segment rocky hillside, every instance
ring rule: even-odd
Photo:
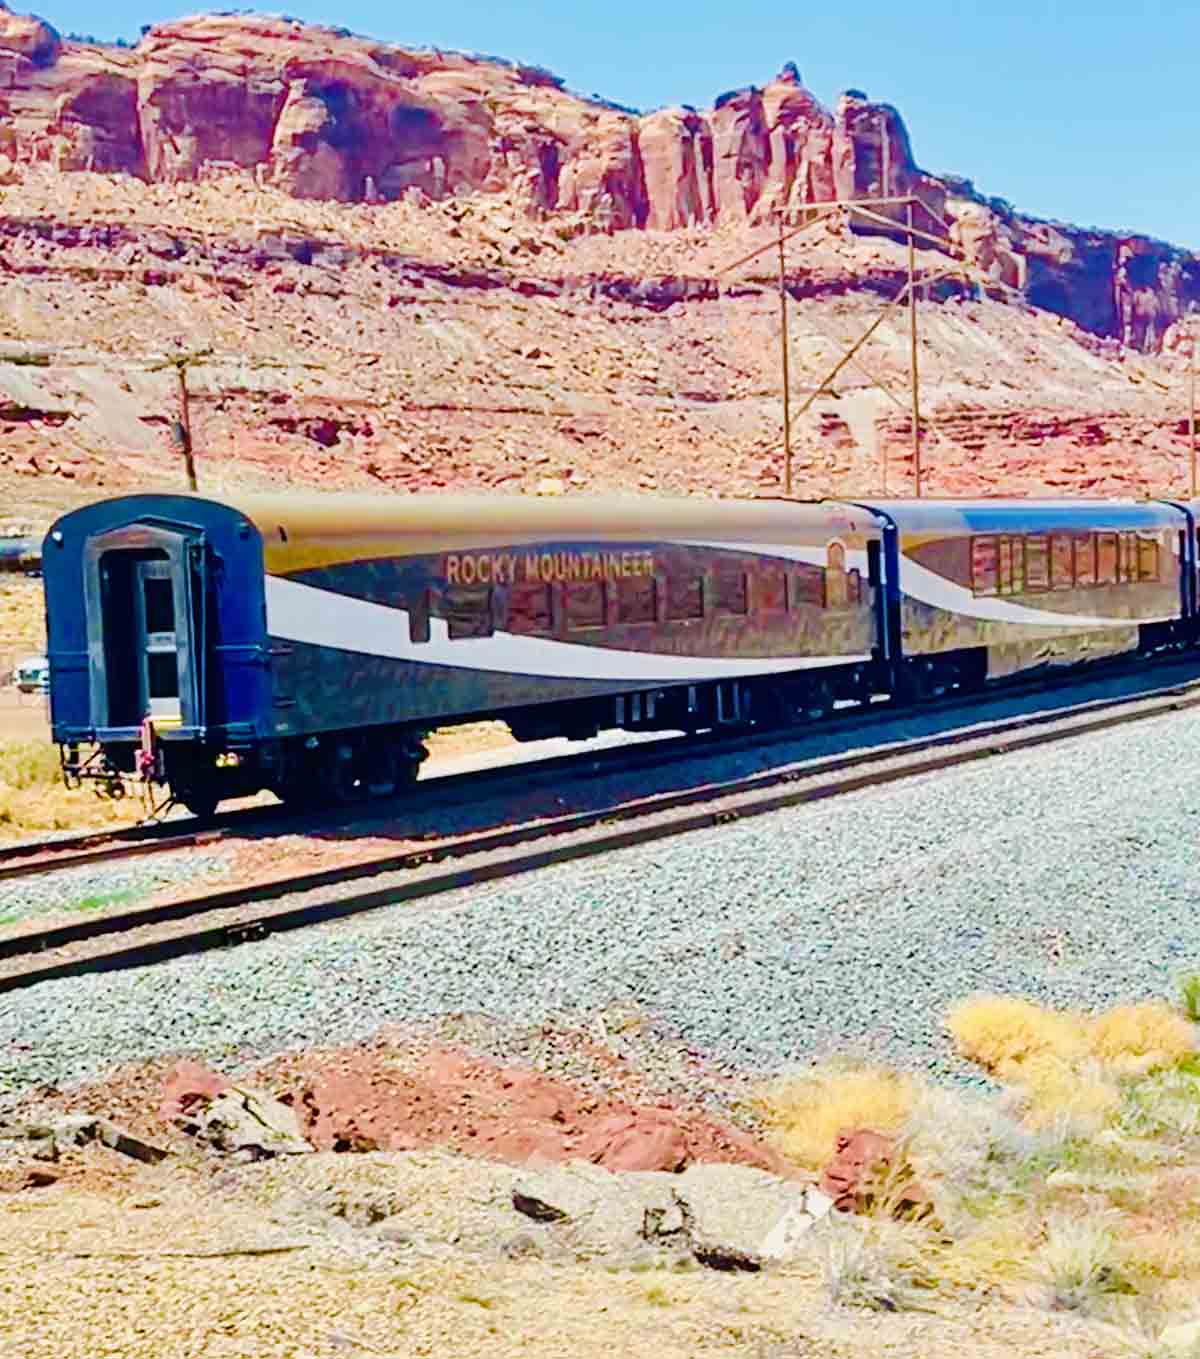
[[[927,206],[920,225],[961,245],[975,264],[1025,293],[1032,303],[1070,317],[1093,332],[1152,349],[1187,302],[1200,299],[1200,258],[1144,238],[1075,229],[1020,217],[999,201],[982,201],[964,179],[934,178],[917,168],[899,113],[852,90],[829,112],[805,89],[793,64],[763,87],[726,92],[710,110],[664,109],[642,116],[567,93],[560,79],[539,68],[437,52],[408,50],[286,20],[214,15],[151,27],[133,50],[65,43],[44,20],[12,14],[0,2],[1,148],[17,162],[46,162],[61,170],[120,172],[156,183],[178,184],[235,166],[295,197],[351,202],[436,201],[480,192],[502,196],[528,218],[562,217],[575,230],[675,230],[707,224],[795,220],[808,204],[842,198],[918,194]]]
[[[1155,241],[1034,221],[976,193],[968,180],[933,177],[918,168],[898,112],[851,91],[830,112],[807,91],[793,65],[762,87],[723,94],[710,110],[670,109],[642,115],[570,93],[548,71],[489,59],[395,47],[285,20],[222,16],[151,26],[133,49],[64,41],[45,21],[11,13],[0,5],[0,479],[18,475],[37,507],[162,475],[169,455],[174,379],[153,363],[176,348],[214,351],[194,373],[196,438],[210,482],[285,479],[397,485],[605,486],[745,492],[779,487],[778,311],[770,254],[738,270],[728,266],[817,203],[863,196],[918,194],[923,270],[966,260],[976,282],[944,277],[921,305],[923,403],[932,490],[1177,488],[1187,446],[1181,314],[1200,294],[1200,258]],[[905,256],[896,232],[833,218],[788,248],[798,398],[822,390],[796,429],[798,484],[814,494],[909,486],[904,318],[891,318],[833,388],[821,384],[839,354],[903,282]]]

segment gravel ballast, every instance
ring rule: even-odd
[[[158,891],[224,875],[230,870],[226,855],[196,854],[184,852],[161,857],[136,859],[109,865],[68,867],[46,874],[19,879],[0,885],[0,926],[117,908],[128,909],[142,904]]]
[[[1200,966],[1200,869],[1194,852],[1200,825],[1200,717],[1183,713],[638,848],[338,924],[149,968],[53,982],[0,997],[0,1083],[14,1088],[86,1078],[133,1059],[184,1052],[214,1060],[368,1036],[383,1024],[437,1014],[482,1012],[522,1024],[622,1003],[638,1005],[691,1045],[755,1071],[847,1053],[956,1080],[979,1079],[952,1056],[941,1025],[947,1005],[978,989],[1026,996],[1059,1006],[1099,1008],[1127,1000],[1172,995],[1179,976]]]

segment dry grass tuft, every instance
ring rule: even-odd
[[[971,1227],[956,1234],[945,1249],[938,1264],[939,1277],[949,1286],[974,1290],[1028,1278],[1030,1258],[1036,1233],[1031,1215],[1025,1207],[993,1213]]]
[[[869,1069],[814,1072],[780,1078],[760,1090],[754,1104],[765,1121],[774,1143],[783,1154],[799,1165],[815,1170],[825,1164],[833,1153],[836,1136],[843,1129],[868,1128],[885,1133],[899,1133],[914,1108],[920,1089],[911,1078],[893,1073]]]
[[[1010,1078],[1032,1059],[1054,1059],[1063,1063],[1074,1062],[1086,1054],[1087,1046],[1083,1027],[1077,1018],[1047,1010],[1023,999],[994,996],[980,996],[962,1002],[949,1013],[947,1024],[960,1054],[1004,1078]]]
[[[1190,1023],[1160,1001],[1119,1007],[1091,1020],[1088,1035],[1089,1047],[1094,1056],[1122,1074],[1139,1075],[1159,1067],[1175,1065],[1195,1051],[1195,1030]]]
[[[0,743],[0,836],[6,832],[14,837],[42,831],[101,825],[128,824],[138,819],[142,809],[137,801],[110,802],[99,799],[91,789],[67,790],[61,780],[57,748],[45,741],[21,740]]]
[[[1058,1127],[1067,1132],[1095,1131],[1117,1114],[1124,1098],[1117,1078],[1143,1076],[1158,1069],[1174,1067],[1195,1052],[1195,1028],[1160,1001],[1123,1006],[1097,1016],[1045,1009],[1024,1000],[984,995],[965,1002],[950,1012],[947,1024],[959,1052],[1019,1089],[1025,1103],[1027,1124],[1034,1128]]]
[[[1049,1225],[1046,1240],[1037,1255],[1037,1269],[1048,1289],[1051,1305],[1056,1309],[1095,1314],[1113,1294],[1128,1294],[1136,1291],[1121,1272],[1116,1235],[1110,1222],[1100,1219],[1062,1219]]]
[[[1034,1129],[1054,1129],[1064,1136],[1098,1131],[1120,1106],[1122,1097],[1120,1088],[1095,1061],[1085,1061],[1077,1067],[1046,1055],[1026,1063],[1015,1078],[1025,1101],[1027,1125]]]
[[[939,1252],[930,1235],[919,1228],[875,1218],[837,1224],[841,1230],[823,1236],[822,1267],[830,1302],[839,1306],[889,1312],[927,1310],[944,1286],[936,1271]]]

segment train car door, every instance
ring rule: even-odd
[[[148,716],[180,734],[203,737],[205,725],[205,692],[207,552],[202,535],[146,524],[137,524],[91,538],[87,548],[86,582],[92,722],[96,731],[135,731]]]
[[[172,564],[165,559],[138,562],[135,570],[133,647],[137,660],[138,710],[152,718],[182,722],[180,672]]]

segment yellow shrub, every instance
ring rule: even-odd
[[[1200,1260],[1197,1256],[1191,1231],[1186,1228],[1178,1230],[1179,1224],[1175,1224],[1177,1231],[1161,1228],[1123,1234],[1119,1242],[1119,1258],[1122,1271],[1139,1279],[1156,1280],[1186,1278],[1195,1279],[1200,1270]]]
[[[945,1282],[956,1286],[972,1288],[1027,1276],[1036,1232],[1028,1215],[1023,1212],[1006,1212],[991,1217],[949,1244],[939,1264],[939,1274]]]
[[[816,1170],[833,1155],[836,1136],[842,1129],[867,1128],[886,1133],[899,1131],[912,1111],[919,1090],[915,1081],[905,1076],[877,1070],[863,1069],[842,1071],[820,1071],[779,1079],[762,1088],[755,1101],[779,1150],[797,1164]]]
[[[1035,1129],[1061,1124],[1076,1132],[1096,1130],[1118,1107],[1121,1100],[1120,1090],[1094,1062],[1079,1066],[1070,1064],[1050,1055],[1039,1055],[1022,1064],[1016,1079],[1025,1092],[1029,1107],[1025,1122]]]
[[[1002,1077],[1013,1077],[1033,1058],[1052,1058],[1064,1063],[1073,1062],[1087,1053],[1086,1021],[1078,1017],[1047,1010],[1025,1000],[995,996],[981,996],[964,1001],[951,1011],[947,1024],[960,1054]]]
[[[1124,1074],[1140,1074],[1157,1067],[1174,1065],[1195,1050],[1195,1031],[1192,1025],[1160,1001],[1120,1007],[1093,1019],[1088,1032],[1088,1045],[1094,1056]]]
[[[129,824],[143,813],[136,799],[113,803],[99,800],[90,788],[69,791],[62,785],[57,748],[46,740],[0,741],[0,839],[42,831],[100,825]]]
[[[46,740],[22,740],[10,742],[0,742],[0,785],[14,791],[33,789],[57,789],[61,784],[58,748]]]

